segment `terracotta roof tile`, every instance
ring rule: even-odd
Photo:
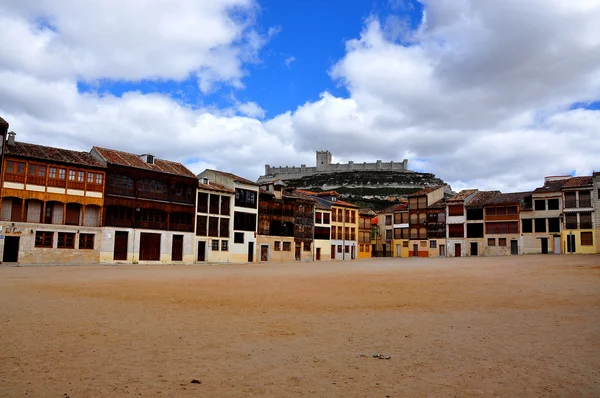
[[[223,176],[231,178],[233,181],[248,185],[256,186],[260,186],[261,184],[255,182],[228,172],[220,171],[212,169],[208,169],[205,171],[215,172],[213,173],[219,174]]]
[[[196,178],[195,174],[188,169],[181,163],[155,158],[154,159],[154,164],[147,163],[147,162],[140,158],[140,155],[125,152],[112,149],[103,148],[94,146],[93,149],[97,152],[109,163],[124,166],[150,170],[165,173]]]
[[[368,216],[375,216],[376,214],[372,209],[362,208],[358,210],[359,215]]]
[[[449,203],[456,202],[464,202],[465,199],[469,196],[478,191],[476,190],[478,189],[466,189],[468,190],[463,190],[461,191],[457,194],[447,199],[448,204]]]
[[[392,213],[398,211],[405,210],[409,207],[407,202],[403,202],[401,203],[396,203],[378,212],[378,214]]]
[[[579,177],[573,177],[568,180],[563,186],[563,188],[575,188],[592,186],[593,182],[593,180],[592,176],[583,176]]]
[[[438,189],[444,187],[442,186],[437,186],[435,187],[430,187],[422,189],[416,192],[409,195],[407,196],[410,197],[423,196]]]
[[[233,194],[236,192],[220,184],[219,184],[212,182],[208,183],[210,184],[206,184],[199,182],[198,187],[200,189],[217,192],[220,192]]]
[[[340,200],[336,200],[335,202],[332,202],[332,205],[336,205],[344,207],[349,207],[358,208],[358,206],[354,204]]]
[[[14,145],[5,145],[7,155],[22,157],[31,159],[35,159],[84,166],[88,167],[105,168],[103,164],[89,153],[81,151],[75,151],[71,150],[21,142],[15,142]]]
[[[509,204],[514,204],[521,203],[526,197],[531,195],[533,192],[517,192],[513,193],[500,193],[494,196],[491,201],[486,204],[490,205]]]
[[[479,191],[466,207],[469,208],[482,208],[492,200],[496,195],[500,194],[500,191]]]
[[[444,198],[441,199],[433,203],[428,206],[428,209],[445,209],[446,207],[446,199]]]
[[[537,188],[532,192],[534,193],[555,192],[560,192],[563,187],[570,179],[571,178],[564,178],[566,179],[556,180],[546,181],[542,187]]]

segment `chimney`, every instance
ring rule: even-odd
[[[15,139],[16,133],[14,131],[10,131],[8,134],[7,144],[10,145],[14,145],[15,143]]]
[[[150,154],[143,154],[139,156],[144,161],[149,164],[154,164],[154,156]]]

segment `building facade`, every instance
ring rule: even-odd
[[[426,188],[416,192],[408,196],[409,206],[409,226],[410,230],[409,249],[409,257],[429,257],[429,249],[430,244],[428,238],[428,206],[444,198],[444,186],[436,187]]]
[[[231,263],[232,261],[230,246],[233,233],[233,216],[232,212],[235,192],[233,190],[204,178],[199,180],[197,192],[195,224],[195,259],[197,263]]]
[[[452,257],[464,257],[470,255],[478,255],[478,243],[473,241],[473,245],[467,242],[467,211],[465,206],[474,198],[478,191],[474,189],[468,190],[464,190],[446,200],[446,219],[447,223],[446,232],[447,256]],[[481,235],[483,239],[483,232]],[[467,247],[468,245],[473,247]]]
[[[194,174],[180,163],[156,158],[150,154],[138,155],[106,148],[92,147],[91,155],[107,167],[107,181],[105,185],[105,194],[103,214],[104,225],[100,259],[101,263],[123,262],[130,263],[194,263],[194,231],[195,207],[198,182]]]
[[[358,259],[369,258],[372,256],[371,248],[371,221],[376,214],[373,210],[369,209],[358,209],[359,218],[358,239]]]
[[[3,147],[2,152],[0,198],[1,202],[0,235],[0,248],[3,262],[38,264],[69,264],[98,263],[100,256],[102,214],[101,210],[104,203],[105,167],[88,153],[26,143],[16,141],[15,133],[7,133],[8,124],[0,118],[0,127]]]
[[[594,222],[595,214],[594,203],[592,199],[592,193],[594,185],[592,176],[586,176],[584,177],[572,177],[562,186],[563,202],[564,228],[561,232],[562,248],[564,253],[570,253],[589,254],[596,253],[595,233]]]
[[[519,192],[517,193],[500,193],[496,195],[487,202],[484,207],[485,241],[485,254],[489,256],[508,255],[514,255],[521,254],[520,235],[520,211],[528,208],[526,199],[531,197],[531,192]]]

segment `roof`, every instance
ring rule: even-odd
[[[458,202],[464,202],[465,199],[469,196],[478,191],[477,189],[466,189],[468,190],[463,190],[461,191],[457,194],[447,199],[448,204],[449,203]]]
[[[316,209],[327,210],[331,210],[331,202],[328,201],[324,199],[317,197],[312,198],[315,200],[315,207]]]
[[[517,192],[513,193],[500,193],[495,196],[486,204],[491,205],[514,204],[521,203],[525,197],[530,196],[533,192]]]
[[[564,184],[563,189],[568,188],[575,188],[592,186],[593,182],[593,177],[591,176],[583,176],[581,177],[573,177],[571,178]]]
[[[337,201],[332,202],[331,201],[332,205],[336,205],[344,207],[351,207],[358,208],[358,206],[354,204],[340,200],[335,200]]]
[[[41,160],[71,164],[89,167],[101,168],[105,168],[104,164],[95,158],[88,152],[78,151],[71,150],[21,142],[16,142],[12,145],[5,145],[6,151],[6,155],[9,155]]]
[[[479,191],[469,203],[466,207],[471,208],[480,208],[484,206],[490,202],[496,195],[500,194],[500,191]]]
[[[254,186],[258,186],[262,185],[255,182],[228,172],[220,171],[212,169],[208,169],[204,171],[208,171],[213,172],[222,176],[230,178],[234,181],[240,183]]]
[[[372,217],[376,215],[376,214],[372,209],[364,208],[360,208],[358,211],[359,215],[364,216],[372,216]]]
[[[211,191],[228,193],[233,194],[236,192],[220,184],[212,182],[209,182],[209,184],[205,184],[200,182],[198,184],[198,188]]]
[[[445,211],[446,205],[446,198],[443,198],[435,202],[428,206],[428,209],[444,209]]]
[[[409,195],[407,196],[410,197],[423,196],[428,194],[438,189],[444,187],[442,186],[438,186],[434,187],[430,187],[422,189],[416,192]]]
[[[103,157],[107,163],[112,164],[149,170],[165,173],[195,178],[195,174],[188,169],[181,163],[155,158],[153,164],[148,163],[135,154],[116,150],[98,147],[94,146],[93,149]]]
[[[9,123],[4,119],[1,116],[0,118],[0,126],[4,127],[5,129],[9,127]]]
[[[406,210],[408,206],[407,202],[403,202],[401,203],[396,203],[378,212],[378,214],[392,213],[397,211]]]
[[[562,187],[571,179],[569,177],[568,179],[554,180],[546,181],[543,186],[538,188],[533,191],[533,193],[557,192],[561,191]]]

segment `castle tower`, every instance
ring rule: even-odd
[[[332,159],[332,157],[331,152],[327,151],[316,151],[316,165],[317,171],[327,170],[329,165],[331,165]]]

